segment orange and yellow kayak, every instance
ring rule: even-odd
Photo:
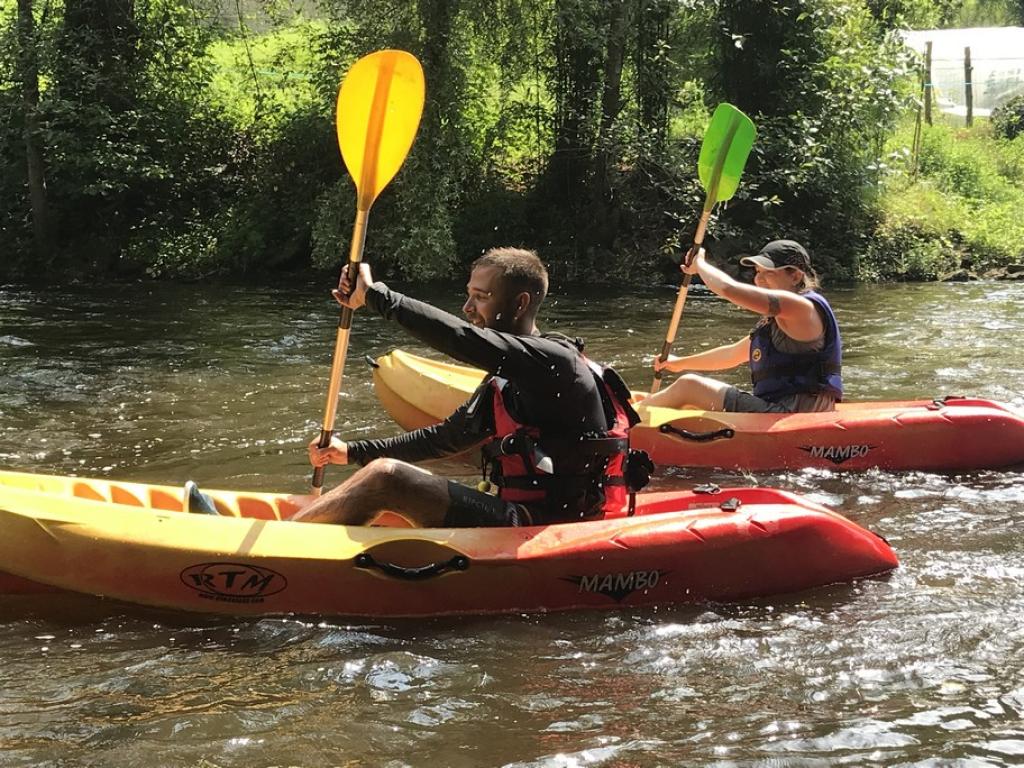
[[[952,398],[912,401],[872,401],[840,404],[835,412],[791,414],[728,413],[643,407],[643,393],[633,393],[642,421],[631,432],[631,447],[646,450],[657,464],[751,470],[778,470],[811,467],[844,470],[882,469],[948,471],[996,468],[1024,465],[1024,414],[1006,404],[976,398]],[[378,359],[374,372],[375,391],[381,403],[399,425],[408,431],[440,421],[462,404],[482,380],[483,372],[397,350]]]
[[[60,589],[167,609],[240,615],[322,615],[364,617],[403,617],[609,608],[708,601],[732,601],[792,592],[884,573],[898,566],[895,554],[883,539],[824,507],[783,491],[767,489],[717,489],[640,495],[635,515],[560,525],[519,528],[427,529],[319,525],[282,521],[304,501],[301,496],[208,490],[220,515],[185,513],[180,489],[164,486],[0,471],[0,593]]]

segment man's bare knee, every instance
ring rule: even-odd
[[[372,477],[378,476],[387,477],[394,475],[398,471],[403,462],[390,458],[378,458],[367,464],[364,470],[367,476]]]
[[[389,489],[394,490],[398,488],[414,486],[422,483],[425,476],[430,477],[431,473],[421,468],[403,461],[391,458],[381,458],[373,461],[364,468],[366,483],[377,489]]]

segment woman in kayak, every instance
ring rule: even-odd
[[[711,411],[773,413],[831,411],[842,398],[841,363],[841,338],[834,313],[826,299],[817,292],[818,281],[805,248],[793,240],[769,241],[758,254],[741,258],[741,264],[755,268],[754,285],[739,282],[707,262],[703,248],[681,268],[685,273],[698,275],[709,289],[736,305],[762,316],[749,335],[734,343],[684,357],[670,356],[664,363],[655,358],[654,369],[673,372],[727,370],[748,362],[752,374],[752,393],[709,377],[687,372],[667,388],[642,400],[647,407],[681,408],[688,407]]]

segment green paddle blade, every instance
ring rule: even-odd
[[[752,120],[730,103],[722,103],[716,108],[704,137],[698,164],[698,175],[708,194],[705,208],[709,209],[717,203],[730,199],[736,191],[748,156],[756,136],[756,130]]]

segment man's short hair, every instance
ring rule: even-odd
[[[532,295],[531,306],[534,313],[546,296],[548,288],[548,276],[546,268],[535,251],[525,249],[508,247],[491,248],[472,263],[472,270],[484,266],[497,268],[500,272],[504,285],[515,295],[525,291]]]

